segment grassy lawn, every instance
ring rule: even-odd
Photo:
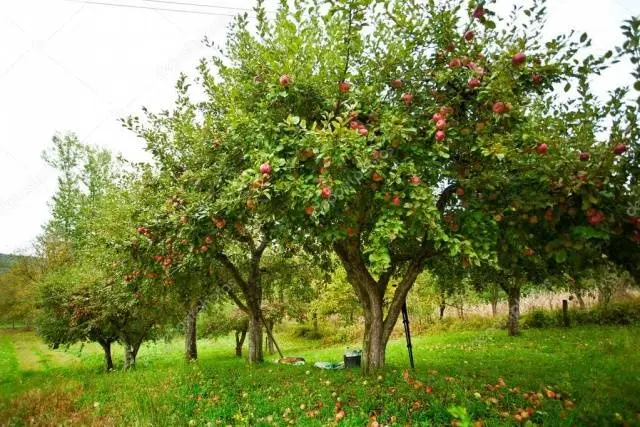
[[[364,378],[356,371],[323,371],[312,367],[313,362],[320,360],[339,360],[345,346],[322,348],[317,343],[280,338],[286,354],[306,357],[307,366],[279,366],[269,362],[254,368],[234,357],[232,339],[199,342],[200,360],[192,365],[182,361],[182,341],[151,343],[141,349],[137,369],[133,372],[102,373],[102,356],[98,346],[90,345],[55,351],[47,349],[31,332],[0,330],[0,425],[256,425],[327,425],[364,426],[373,414],[381,424],[450,425],[455,419],[450,408],[461,419],[467,413],[471,421],[481,420],[485,426],[527,424],[564,425],[640,425],[640,327],[578,327],[570,329],[526,330],[521,337],[508,338],[504,331],[462,332],[419,337],[414,340],[416,371],[403,374],[408,363],[403,339],[391,342],[388,352],[388,369],[380,377]],[[339,399],[345,417],[338,422],[336,403]],[[114,359],[121,361],[121,349],[116,347]]]

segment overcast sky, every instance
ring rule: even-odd
[[[95,5],[65,0],[0,0],[0,253],[27,252],[49,216],[48,201],[56,189],[56,174],[41,161],[40,154],[49,144],[54,133],[71,131],[78,134],[82,142],[106,147],[132,160],[146,160],[141,142],[119,125],[117,118],[138,113],[142,104],[156,110],[171,106],[174,99],[174,83],[180,71],[191,72],[200,58],[209,54],[200,42],[205,35],[216,42],[223,42],[230,15],[240,11],[233,8],[252,8],[254,0],[174,0],[179,3],[199,3],[210,7],[183,6],[157,0],[90,0],[136,6],[140,8]],[[548,33],[552,35],[572,29],[588,33],[594,39],[593,51],[603,52],[621,41],[619,25],[631,15],[640,15],[640,0],[548,0],[549,18]],[[595,84],[602,94],[612,86],[629,80],[628,72],[622,66]],[[151,10],[144,7],[181,9],[199,13],[181,13],[162,10]],[[508,9],[514,1],[498,0],[499,9]],[[267,1],[268,8],[275,10],[274,1]]]

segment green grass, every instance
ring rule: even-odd
[[[585,326],[568,329],[527,330],[521,337],[509,338],[503,331],[459,332],[416,337],[414,343],[417,369],[404,379],[403,372],[408,365],[404,340],[392,341],[387,353],[388,367],[380,377],[363,378],[358,371],[322,371],[311,366],[317,360],[339,360],[345,346],[320,348],[319,343],[282,338],[280,343],[287,355],[304,356],[309,363],[301,367],[276,365],[270,362],[254,368],[234,356],[232,339],[199,342],[200,360],[189,365],[183,361],[181,341],[146,344],[141,350],[137,370],[102,373],[102,356],[98,346],[73,347],[65,352],[48,350],[29,332],[0,331],[0,425],[24,425],[30,423],[44,425],[208,425],[336,425],[336,400],[341,399],[346,416],[339,424],[347,426],[365,426],[373,414],[381,424],[450,425],[454,419],[449,409],[453,407],[465,408],[471,421],[480,420],[487,426],[521,424],[513,417],[521,410],[532,408],[531,422],[546,425],[640,425],[640,326],[608,327]],[[523,393],[546,393],[545,389],[560,393],[560,399],[542,398],[539,403],[524,399]],[[117,346],[114,356],[121,364],[122,350]],[[495,389],[501,377],[507,385]]]

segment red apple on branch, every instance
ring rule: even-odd
[[[523,64],[526,60],[526,56],[523,52],[519,52],[512,56],[512,64],[515,65],[519,65]]]
[[[286,87],[290,85],[292,83],[292,79],[289,75],[285,74],[285,75],[280,76],[279,80],[279,84],[282,86]]]
[[[321,196],[322,198],[327,199],[332,196],[332,191],[330,187],[322,187],[321,192]]]
[[[627,148],[625,144],[619,143],[614,148],[614,152],[616,155],[620,155],[626,152]]]
[[[266,162],[260,166],[260,173],[268,175],[271,174],[272,170],[272,168],[270,164]]]
[[[349,92],[350,88],[350,83],[346,81],[341,81],[338,86],[339,90],[341,93],[345,93]]]

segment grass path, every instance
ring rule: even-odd
[[[534,423],[548,425],[640,425],[640,327],[581,327],[569,329],[528,330],[521,337],[509,338],[503,331],[463,332],[416,337],[414,345],[417,368],[407,376],[402,375],[408,364],[404,339],[391,342],[387,352],[388,368],[380,377],[364,378],[356,371],[322,371],[309,366],[317,360],[339,360],[345,346],[321,348],[318,343],[279,337],[286,354],[304,356],[310,363],[303,367],[281,366],[269,362],[257,367],[248,366],[243,360],[233,357],[233,343],[230,339],[199,341],[200,361],[185,365],[180,341],[145,344],[140,352],[138,369],[134,372],[117,371],[107,374],[101,371],[102,356],[99,347],[71,348],[62,359],[49,349],[38,347],[31,332],[0,336],[0,374],[14,379],[3,383],[4,392],[0,393],[0,424],[20,425],[32,416],[39,424],[104,425],[248,425],[299,425],[320,426],[336,424],[336,400],[340,399],[345,415],[339,425],[364,426],[373,415],[383,424],[448,425],[457,417],[480,421],[487,426],[518,425],[521,414]],[[38,369],[23,370],[16,360],[27,350],[42,353],[47,362],[37,362]],[[121,366],[121,354],[118,348],[114,360]]]

